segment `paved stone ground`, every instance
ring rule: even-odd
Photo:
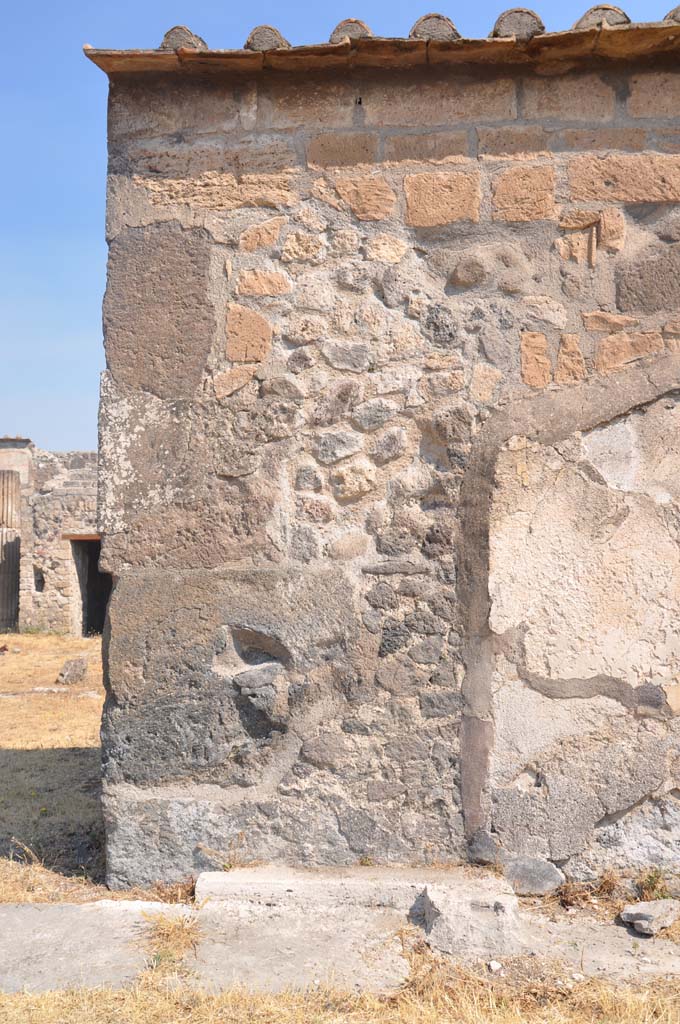
[[[399,934],[408,926],[419,930],[433,947],[463,960],[481,960],[525,953],[561,957],[570,970],[624,980],[680,974],[678,946],[658,938],[646,940],[621,926],[599,922],[580,914],[552,921],[536,911],[522,910],[504,879],[463,868],[445,871],[370,869],[312,872],[264,868],[202,874],[198,881],[195,907],[144,902],[103,901],[81,905],[12,905],[0,907],[0,989],[37,991],[85,985],[118,987],[131,983],[148,964],[145,943],[150,916],[196,914],[199,924],[199,943],[186,960],[187,982],[216,990],[238,983],[259,991],[327,983],[346,989],[387,990],[397,987],[408,971]]]
[[[118,987],[133,981],[145,965],[143,939],[148,923],[142,914],[163,909],[159,904],[136,901],[104,901],[80,905],[58,904],[51,905],[29,904],[7,905],[0,908],[0,985],[4,991],[13,992],[25,989],[35,991],[84,986],[105,986]],[[170,907],[171,912],[185,909]]]

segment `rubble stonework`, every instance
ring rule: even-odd
[[[14,625],[20,629],[82,635],[87,616],[84,601],[87,581],[84,577],[78,544],[91,544],[96,537],[97,457],[95,452],[49,452],[38,449],[26,438],[0,438],[0,472],[18,473],[20,501],[17,528],[20,543],[18,620]]]
[[[253,32],[244,51],[210,51],[186,29],[185,42],[160,51],[87,51],[110,75],[108,229],[110,260],[104,313],[107,366],[101,394],[100,515],[104,567],[116,577],[106,655],[107,701],[103,729],[108,869],[113,886],[173,878],[240,859],[316,864],[448,862],[471,857],[542,879],[586,875],[610,865],[678,864],[680,837],[680,663],[679,320],[680,174],[679,73],[667,58],[680,43],[680,24],[632,27],[603,7],[591,10],[573,32],[545,36],[539,19],[522,11],[499,21],[489,41],[460,40],[449,19],[423,18],[409,40],[378,40],[359,21],[325,47],[292,49],[274,29]]]

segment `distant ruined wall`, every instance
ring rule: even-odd
[[[69,536],[96,536],[97,452],[74,452],[58,453],[42,451],[28,441],[0,440],[0,469],[15,469],[21,473],[19,628],[68,634],[81,635],[83,624],[82,596]]]
[[[311,864],[509,859],[521,854],[580,878],[606,866],[678,865],[680,837],[680,434],[680,71],[665,61],[591,62],[575,70],[514,65],[322,68],[302,72],[110,72],[108,209],[109,271],[104,313],[107,366],[101,395],[100,510],[104,567],[116,577],[107,646],[104,751],[109,882],[117,885],[173,878],[238,857]]]

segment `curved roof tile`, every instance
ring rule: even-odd
[[[431,13],[420,17],[413,26],[409,34],[409,38],[415,39],[449,41],[460,39],[460,34],[451,20],[442,14]]]
[[[371,29],[361,20],[352,18],[348,18],[340,22],[333,31],[329,39],[329,43],[338,43],[344,38],[356,39],[359,38],[368,38],[373,36]]]
[[[160,45],[159,49],[164,50],[175,50],[181,47],[186,47],[200,49],[207,49],[207,43],[199,36],[195,34],[187,27],[178,25],[168,30],[165,34]]]
[[[513,8],[502,13],[498,18],[490,34],[491,37],[513,37],[524,40],[545,32],[545,27],[540,17],[532,10],[525,8]]]
[[[254,28],[250,33],[244,45],[244,49],[261,52],[276,49],[286,49],[291,48],[291,45],[276,28],[266,25],[262,25]]]
[[[598,27],[605,23],[609,26],[617,26],[630,24],[630,19],[626,13],[621,9],[612,5],[602,4],[590,8],[573,26],[574,29],[585,29]]]

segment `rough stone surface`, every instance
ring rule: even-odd
[[[563,118],[570,121],[598,122],[612,119],[614,114],[615,95],[613,87],[597,74],[568,74],[557,78],[537,76],[529,79],[525,84],[524,99],[524,112],[526,117],[531,119],[550,118]]]
[[[459,956],[463,954],[467,956],[484,955],[510,956],[520,951],[521,945],[520,923],[517,900],[510,890],[492,875],[484,885],[472,884],[463,893],[437,884],[427,884],[410,916],[412,921],[421,923],[429,945],[438,951]]]
[[[559,384],[575,383],[586,378],[587,370],[577,334],[565,334],[561,336],[555,372],[555,382]]]
[[[242,232],[239,240],[240,248],[250,252],[265,247],[273,245],[277,242],[282,228],[286,222],[286,217],[274,217],[249,227]]]
[[[554,891],[565,882],[565,876],[555,865],[544,859],[531,857],[510,857],[504,863],[504,872],[515,893],[522,895],[544,895]]]
[[[358,133],[351,135],[336,133],[324,133],[311,140],[307,147],[307,161],[310,166],[323,167],[340,167],[364,164],[372,164],[377,160],[378,142],[378,136],[370,133]]]
[[[188,398],[198,389],[205,362],[216,334],[216,320],[214,308],[206,295],[209,277],[210,247],[208,233],[200,229],[185,230],[176,223],[159,223],[148,227],[132,228],[111,243],[109,259],[109,283],[104,302],[104,317],[107,363],[119,382],[137,387],[161,398]],[[156,253],[153,262],[147,258],[150,248]],[[145,337],[145,345],[138,345],[139,336]],[[175,281],[181,282],[181,288],[175,288]]]
[[[367,68],[357,59],[348,71],[274,72],[280,53],[233,80],[217,75],[114,76],[111,87],[107,235],[111,252],[104,319],[108,367],[102,379],[99,505],[103,566],[116,577],[107,649],[104,766],[109,879],[116,886],[199,872],[206,847],[256,860],[323,865],[444,862],[473,855],[474,836],[490,836],[499,865],[518,857],[552,864],[569,879],[623,864],[671,863],[678,844],[678,507],[677,387],[680,376],[678,72],[648,63],[479,70],[451,61],[450,24],[432,15],[419,25],[428,66]],[[508,12],[500,27],[535,27],[534,18]]]
[[[88,666],[88,659],[81,656],[81,658],[70,659],[65,662],[57,677],[57,683],[67,685],[72,685],[82,681],[86,677]]]
[[[292,291],[289,279],[283,274],[277,271],[259,270],[252,270],[242,272],[238,284],[238,294],[246,296],[277,296]],[[235,330],[233,323],[233,312],[232,315],[232,331]]]
[[[269,353],[271,345],[271,328],[267,320],[258,313],[233,302],[229,307],[227,315],[227,338],[226,353],[229,358],[236,362],[261,362]]]
[[[663,338],[659,332],[645,332],[629,333],[621,332],[610,335],[599,342],[597,354],[597,366],[600,371],[606,373],[614,371],[622,366],[646,356],[663,351],[664,345]]]
[[[621,920],[631,925],[635,931],[644,935],[655,935],[660,931],[673,925],[680,916],[680,900],[672,899],[662,899],[654,901],[642,902],[626,906],[621,912]]]
[[[573,200],[620,201],[626,203],[680,202],[680,167],[675,157],[662,154],[646,153],[630,155],[609,154],[605,155],[581,155],[573,158],[569,166],[569,176]]]
[[[652,313],[680,308],[680,243],[655,249],[647,255],[639,254],[631,266],[622,267],[617,278],[617,304],[619,309],[626,313]]]

